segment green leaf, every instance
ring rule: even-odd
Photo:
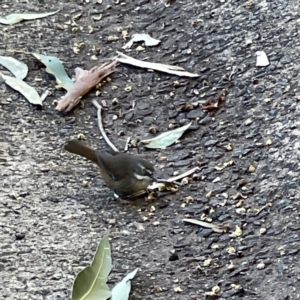
[[[28,68],[27,65],[22,62],[19,61],[12,57],[6,56],[0,56],[0,63],[18,78],[24,80],[22,79],[26,78],[28,72]]]
[[[29,20],[46,17],[54,14],[58,12],[60,10],[58,10],[54,12],[44,13],[27,13],[11,14],[5,17],[0,17],[0,23],[3,24],[8,25],[12,25],[17,23],[23,20]]]
[[[191,121],[190,123],[184,126],[175,129],[170,131],[165,132],[151,139],[144,140],[140,141],[148,148],[157,148],[164,149],[168,146],[169,146],[179,139],[185,131],[189,128],[192,123]]]
[[[128,299],[131,287],[131,281],[134,277],[139,269],[136,269],[130,273],[122,279],[122,281],[117,284],[113,289],[112,291],[112,295],[110,300],[126,300]]]
[[[111,270],[111,251],[108,236],[107,234],[100,242],[97,249],[94,259],[91,265],[80,272],[77,276],[75,280],[73,285],[72,296],[72,300],[104,300],[108,299],[112,295],[106,283],[107,282],[107,278]]]
[[[61,87],[63,87],[66,91],[70,90],[74,83],[69,77],[66,72],[60,60],[56,57],[52,56],[48,56],[36,53],[33,53],[33,55],[47,67],[45,71],[53,75],[56,79],[57,84]]]
[[[7,84],[14,89],[21,93],[30,103],[38,105],[42,105],[42,101],[36,90],[20,79],[14,77],[6,76],[2,74],[1,75],[3,79],[4,79],[6,84]]]

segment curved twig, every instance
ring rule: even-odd
[[[104,130],[102,122],[102,118],[101,114],[102,110],[102,106],[95,100],[92,100],[93,105],[97,108],[97,112],[98,124],[100,132],[102,135],[104,139],[108,145],[113,151],[118,152],[119,152],[118,150],[111,142],[108,138]]]

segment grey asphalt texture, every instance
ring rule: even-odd
[[[299,20],[300,9],[298,1],[221,1],[217,0],[189,1],[97,1],[16,1],[3,0],[0,5],[2,16],[17,12],[46,12],[61,9],[56,15],[9,26],[0,24],[0,55],[12,56],[29,65],[29,74],[25,81],[35,87],[40,95],[47,89],[51,92],[41,109],[32,105],[22,96],[2,82],[0,88],[0,291],[1,299],[69,299],[75,275],[90,263],[100,238],[109,230],[113,261],[113,269],[108,282],[110,288],[134,268],[141,268],[133,281],[131,300],[260,299],[273,300],[300,299],[299,268],[300,230],[299,215],[300,100],[298,75],[300,63]],[[163,133],[171,126],[178,127],[193,121],[192,128],[175,144],[163,150],[148,150],[141,146],[130,147],[129,151],[154,162],[158,177],[166,178],[199,165],[199,171],[175,194],[169,194],[152,201],[142,199],[127,205],[112,199],[112,194],[102,182],[97,166],[62,149],[65,142],[83,134],[87,143],[99,149],[108,148],[99,133],[93,99],[106,103],[102,121],[111,141],[122,150],[128,137],[139,140],[150,135],[149,128],[154,125]],[[200,75],[197,79],[176,76],[120,64],[114,73],[101,85],[99,97],[93,89],[84,99],[79,106],[67,115],[55,111],[55,101],[64,95],[64,91],[55,89],[55,80],[30,53],[35,52],[59,57],[69,75],[73,77],[76,66],[87,69],[116,55],[117,49],[139,59],[181,66]],[[144,43],[135,44],[129,52],[121,49],[132,34],[144,32],[162,41],[158,46],[139,48]],[[223,234],[181,221],[187,217],[230,226],[230,231]],[[201,107],[208,100],[216,101],[218,93],[226,100],[213,116],[209,116]],[[256,67],[256,51],[265,51],[270,61],[268,67]],[[213,296],[207,295],[216,285],[220,290]],[[74,52],[74,44],[81,45],[79,53]],[[128,113],[134,100],[136,108]],[[129,37],[125,40],[122,34],[126,30]],[[130,85],[131,92],[124,91]]]

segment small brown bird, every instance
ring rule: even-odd
[[[125,153],[100,151],[92,149],[81,142],[77,140],[71,140],[65,145],[64,149],[70,152],[84,157],[98,164],[99,165],[102,178],[109,188],[116,194],[121,197],[126,197],[146,189],[154,180],[153,177],[154,168],[152,164],[143,159],[136,156]]]

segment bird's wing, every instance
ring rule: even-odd
[[[124,178],[124,176],[131,175],[129,174],[133,172],[130,168],[131,164],[129,163],[128,162],[128,158],[126,155],[118,153],[110,153],[103,151],[97,151],[96,154],[97,154],[98,162],[100,169],[104,169],[109,175],[112,179],[116,181],[120,180]]]

